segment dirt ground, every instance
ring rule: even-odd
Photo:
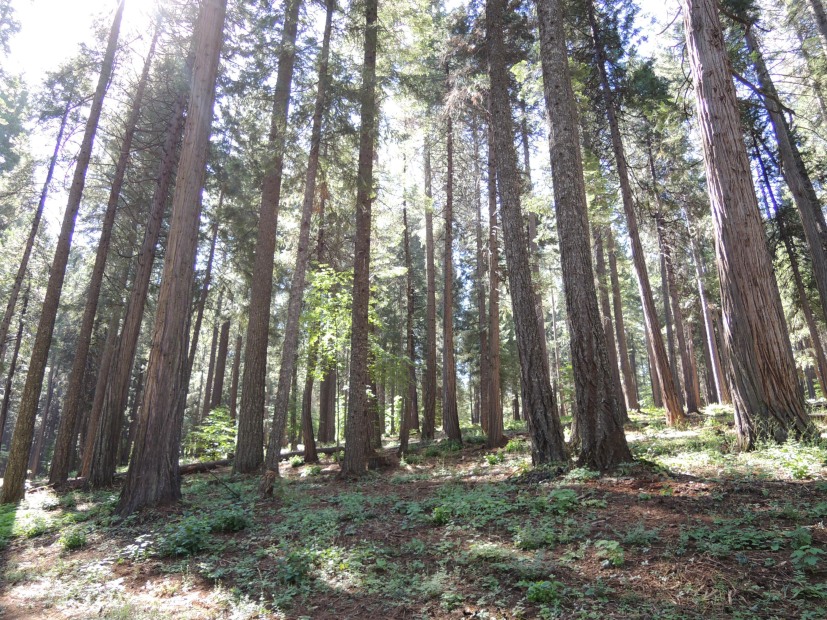
[[[75,491],[59,495],[46,488],[30,493],[25,504],[4,516],[8,532],[1,558],[0,617],[10,619],[79,618],[360,618],[814,618],[827,618],[827,487],[823,449],[795,446],[748,457],[728,453],[728,430],[703,427],[674,432],[640,425],[629,433],[638,461],[608,475],[569,467],[531,469],[525,438],[514,438],[504,450],[490,452],[478,443],[429,445],[357,482],[340,480],[336,463],[329,459],[318,465],[282,466],[283,480],[275,498],[259,498],[254,478],[232,477],[228,468],[186,477],[181,504],[120,520],[111,516],[118,489],[94,493]]]

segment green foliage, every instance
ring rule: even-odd
[[[623,544],[644,547],[649,547],[660,539],[660,528],[648,529],[641,521],[623,535]]]
[[[520,454],[529,452],[529,447],[526,442],[518,438],[514,438],[509,440],[504,449],[506,453],[515,454]]]
[[[185,441],[185,452],[192,457],[203,456],[210,461],[225,457],[235,449],[236,439],[236,430],[234,422],[230,417],[229,410],[225,407],[219,407],[210,412],[202,424],[190,432]]]
[[[435,525],[439,526],[447,524],[451,518],[451,511],[448,507],[444,506],[437,506],[433,508],[431,515],[431,522]]]
[[[615,566],[622,566],[625,560],[625,553],[618,541],[602,539],[595,541],[594,545],[597,550],[597,556],[603,559],[605,563]]]
[[[87,545],[87,538],[86,533],[83,529],[77,528],[70,528],[61,535],[58,541],[62,548],[67,551],[77,550]]]
[[[543,604],[558,603],[562,597],[565,587],[563,583],[555,580],[555,581],[520,582],[516,585],[526,588],[526,598],[529,602]]]
[[[557,514],[562,515],[572,511],[576,509],[580,500],[578,495],[573,489],[559,488],[551,491],[548,496],[549,504],[549,509]]]
[[[291,585],[295,586],[302,585],[308,578],[315,562],[315,555],[310,551],[303,549],[287,551],[285,554],[276,558],[275,564],[276,568],[274,573],[275,581],[283,585]]]
[[[818,567],[824,557],[827,553],[822,549],[805,545],[794,550],[791,554],[791,561],[797,569],[805,571],[815,571]]]
[[[171,524],[165,527],[162,533],[158,547],[158,553],[162,556],[181,556],[192,555],[202,550],[206,547],[211,529],[209,521],[202,516],[187,517],[176,523]]]
[[[586,468],[574,468],[565,477],[566,480],[572,482],[584,482],[599,479],[600,477],[600,473]]]
[[[15,532],[26,538],[34,538],[42,535],[50,531],[51,527],[51,523],[46,519],[42,517],[33,517],[25,520],[18,525]]]
[[[296,468],[300,467],[304,464],[303,457],[298,455],[290,456],[289,463],[292,468]]]
[[[13,535],[17,511],[17,506],[12,504],[4,504],[0,506],[0,550],[4,548],[8,543],[8,541]]]
[[[241,531],[249,526],[249,519],[246,513],[242,510],[238,508],[232,508],[215,511],[210,517],[210,530],[213,532],[220,532],[225,533]]]

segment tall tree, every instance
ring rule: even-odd
[[[426,201],[425,209],[426,249],[426,328],[425,367],[423,393],[424,416],[422,430],[422,439],[433,439],[434,435],[436,415],[437,368],[436,357],[436,330],[435,259],[433,220],[432,185],[431,152],[427,136],[425,140],[423,159],[424,163],[424,188]]]
[[[446,113],[446,149],[447,159],[446,182],[446,202],[444,208],[444,240],[443,269],[444,283],[442,304],[443,308],[443,327],[442,406],[443,428],[448,439],[462,442],[457,404],[456,365],[454,346],[453,307],[453,276],[454,272],[453,259],[454,227],[453,202],[454,175],[453,156],[453,120],[449,111]]]
[[[742,22],[747,50],[757,75],[763,99],[778,146],[782,174],[797,207],[809,248],[814,278],[821,302],[822,311],[827,317],[827,226],[821,205],[791,127],[784,114],[780,98],[765,61],[755,33],[754,20],[746,16]],[[820,6],[820,0],[811,0],[817,2]]]
[[[211,409],[212,401],[212,393],[216,360],[219,332],[218,325],[213,325],[209,359],[207,367],[206,386],[201,405],[201,414],[199,420],[200,423],[205,420]]]
[[[156,27],[133,98],[127,118],[111,185],[107,205],[100,227],[101,231],[89,285],[85,294],[86,301],[75,345],[75,355],[70,373],[50,471],[50,484],[61,484],[67,480],[79,427],[79,415],[84,388],[87,359],[91,342],[115,221],[121,199],[121,193],[132,150],[132,144],[136,131],[157,41],[160,33],[160,27]]]
[[[690,413],[697,413],[700,405],[700,397],[695,388],[697,384],[697,373],[695,360],[691,357],[686,343],[685,330],[682,311],[675,272],[674,257],[672,251],[672,247],[667,235],[665,216],[659,207],[659,211],[656,215],[656,226],[660,244],[665,275],[664,288],[664,293],[668,296],[674,320],[675,332],[681,363],[686,409]]]
[[[409,435],[415,402],[416,385],[413,329],[414,313],[413,271],[411,257],[406,198],[403,198],[403,205],[404,247],[406,270],[406,341],[407,389],[400,422],[399,445],[399,456],[405,455],[408,451]]]
[[[235,421],[236,417],[237,409],[238,393],[241,357],[243,338],[240,332],[236,338],[235,346],[233,352],[233,361],[231,375],[231,385],[229,401],[229,411],[231,420]]]
[[[587,0],[586,5],[595,53],[595,64],[600,78],[600,94],[609,126],[611,141],[620,187],[621,196],[630,242],[633,264],[636,272],[646,326],[654,358],[652,362],[657,373],[668,423],[673,424],[681,422],[684,416],[667,357],[645,260],[645,256],[640,238],[626,156],[619,125],[617,101],[609,79],[608,64],[603,34],[596,17],[593,0]]]
[[[617,266],[616,249],[611,226],[606,226],[606,239],[612,294],[612,305],[616,337],[622,378],[623,388],[627,409],[636,410],[640,408],[637,393],[637,380],[630,361],[621,296],[621,291]]]
[[[1,495],[0,503],[11,503],[19,501],[24,496],[24,484],[33,436],[38,403],[43,381],[70,250],[75,223],[86,180],[86,173],[91,157],[94,141],[107,88],[112,74],[125,1],[121,0],[116,10],[102,64],[98,82],[90,110],[59,235],[50,271],[49,280],[28,368],[28,372],[21,399]]]
[[[310,236],[314,201],[316,194],[316,181],[319,168],[323,116],[325,111],[329,53],[334,0],[328,0],[322,48],[319,56],[318,82],[312,124],[310,150],[305,180],[304,193],[295,266],[290,287],[279,377],[275,401],[273,427],[268,446],[266,465],[267,470],[263,483],[265,493],[272,490],[272,475],[278,476],[278,466],[281,447],[273,440],[282,435],[286,418],[290,376],[293,372],[299,340],[299,323],[306,279],[306,273],[310,258]],[[307,430],[304,411],[302,416],[305,439],[312,440],[312,423]],[[309,366],[307,373],[312,376],[314,369]],[[311,358],[315,368],[315,354]],[[310,388],[312,395],[312,382]]]
[[[504,40],[504,23],[505,3],[501,0],[486,0],[486,32],[489,62],[491,120],[497,171],[497,185],[502,217],[504,247],[507,265],[520,367],[523,398],[526,406],[526,417],[532,444],[532,459],[535,464],[566,460],[567,456],[555,396],[550,384],[549,363],[542,346],[540,328],[536,314],[536,293],[532,282],[530,261],[520,202],[520,182],[513,139],[514,127],[508,87],[509,81]]]
[[[360,91],[361,123],[359,142],[359,158],[357,174],[356,221],[351,322],[351,350],[348,409],[345,424],[345,452],[341,467],[343,475],[358,476],[366,471],[369,430],[369,402],[367,387],[370,379],[368,368],[369,346],[370,255],[371,213],[373,189],[373,165],[376,131],[377,104],[376,95],[376,62],[378,31],[378,0],[365,0],[364,60],[362,70],[362,83]]]
[[[142,508],[180,499],[180,478],[178,463],[182,420],[179,415],[178,402],[186,392],[182,380],[186,374],[187,352],[187,319],[194,276],[197,236],[215,96],[215,89],[227,0],[202,0],[194,34],[194,66],[180,162],[177,173],[163,274],[159,292],[141,411],[136,432],[132,457],[116,510],[122,516]]]
[[[709,352],[710,361],[714,382],[714,386],[718,402],[725,403],[731,403],[730,393],[724,373],[715,333],[715,329],[704,282],[706,275],[705,267],[700,252],[699,246],[690,217],[689,211],[684,209],[684,216],[689,230],[690,244],[702,315],[704,320],[704,328],[706,347]]]
[[[263,183],[253,271],[253,285],[250,298],[242,380],[242,391],[239,415],[236,451],[233,468],[236,473],[252,473],[260,468],[264,459],[264,436],[265,382],[276,237],[291,88],[295,61],[298,18],[302,0],[285,0],[284,21],[268,143],[269,160]]]
[[[14,375],[16,371],[18,357],[23,337],[23,334],[26,323],[26,316],[29,298],[29,288],[27,287],[23,297],[19,320],[18,328],[13,347],[12,354],[4,387],[2,402],[0,406],[0,445],[2,445],[6,423],[10,406]]]
[[[188,92],[186,87],[175,99],[172,112],[165,131],[161,161],[143,239],[139,253],[118,341],[118,350],[114,358],[107,382],[106,391],[98,429],[89,429],[95,435],[94,456],[88,476],[89,485],[95,487],[111,484],[117,465],[117,455],[113,447],[119,445],[124,414],[126,410],[131,376],[136,354],[157,248],[169,195],[175,176],[179,152],[178,146],[184,126]]]
[[[605,288],[605,264],[601,237],[596,234],[598,274],[602,281],[605,318],[608,322],[605,328],[601,323],[591,257],[587,199],[580,148],[577,110],[569,71],[564,30],[564,11],[562,0],[538,0],[537,4],[545,100],[550,129],[549,144],[553,178],[555,207],[565,295],[570,327],[570,343],[575,384],[579,463],[603,470],[631,460],[622,425],[621,394],[615,359],[613,375],[607,340],[611,337],[611,319],[607,292]]]
[[[488,388],[488,410],[482,413],[483,421],[482,425],[487,437],[486,447],[494,449],[503,443],[503,415],[501,385],[501,359],[499,286],[500,282],[497,203],[497,169],[492,122],[488,122],[487,134],[488,146],[487,179],[489,227],[489,305],[488,311],[489,361],[490,382]]]
[[[67,96],[52,156],[49,163],[45,180],[41,192],[39,201],[33,217],[31,227],[15,278],[13,282],[0,328],[0,367],[2,367],[6,350],[8,333],[14,314],[18,298],[28,267],[29,261],[42,217],[58,157],[63,141],[69,115],[73,105],[72,96]]]
[[[479,411],[482,417],[487,417],[489,409],[489,389],[491,380],[486,303],[487,299],[485,283],[486,262],[483,243],[482,214],[482,203],[479,184],[481,179],[480,152],[480,142],[476,117],[474,117],[471,129],[474,148],[473,170],[474,178],[474,200],[476,208],[475,229],[476,257],[476,288],[479,338],[480,345],[479,356],[479,397],[477,403]]]
[[[712,210],[724,325],[723,335],[729,358],[728,370],[731,380],[739,447],[749,449],[760,439],[784,440],[790,435],[799,437],[813,434],[813,430],[796,377],[794,361],[777,285],[766,246],[746,150],[741,135],[737,99],[715,0],[682,0],[686,44],[693,79],[709,194]]]
[[[216,364],[214,374],[214,380],[210,408],[211,410],[221,406],[223,402],[224,383],[229,343],[230,321],[226,320],[221,324]]]

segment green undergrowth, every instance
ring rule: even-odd
[[[628,434],[637,461],[607,475],[562,463],[534,470],[530,464],[530,446],[524,434],[512,434],[504,448],[487,451],[477,432],[460,445],[444,441],[414,444],[397,469],[370,473],[357,483],[338,480],[332,459],[313,466],[284,464],[284,479],[275,498],[259,498],[256,477],[232,477],[228,471],[185,477],[180,505],[119,519],[113,515],[117,492],[56,494],[39,490],[18,507],[0,509],[0,539],[3,545],[3,596],[26,596],[43,610],[69,609],[104,618],[201,618],[187,601],[194,595],[212,608],[209,617],[347,617],[356,608],[365,616],[434,618],[466,613],[489,618],[827,618],[827,534],[827,483],[824,476],[824,449],[820,444],[765,446],[750,454],[733,453],[728,412],[717,410],[680,429],[666,429],[660,411],[633,412]]]

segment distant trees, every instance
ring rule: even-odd
[[[45,94],[27,98],[24,84],[10,77],[0,85],[0,352],[0,458],[9,461],[1,500],[18,501],[27,473],[48,466],[55,485],[77,475],[92,487],[110,486],[119,463],[129,467],[118,509],[120,515],[178,498],[180,446],[188,458],[202,458],[204,429],[220,418],[237,473],[259,475],[265,496],[274,490],[284,446],[303,447],[305,462],[316,462],[320,444],[345,443],[341,472],[348,478],[385,463],[389,446],[405,456],[416,441],[470,440],[477,425],[490,451],[502,448],[514,428],[529,431],[534,463],[569,462],[604,471],[632,458],[623,425],[640,407],[664,407],[668,424],[690,424],[708,402],[734,403],[740,446],[813,434],[800,386],[816,397],[827,385],[821,196],[824,51],[817,21],[821,2],[786,7],[787,23],[760,27],[789,29],[795,49],[781,50],[757,29],[760,8],[750,3],[681,0],[696,97],[688,102],[675,54],[644,58],[635,46],[637,9],[633,2],[487,1],[448,8],[440,3],[247,3],[203,0],[167,7],[162,33],[127,23],[119,37],[119,3],[102,63],[87,70],[72,61],[44,81]],[[43,223],[68,165],[74,177],[59,238]],[[48,154],[28,154],[24,138],[30,127],[49,136]],[[806,79],[788,84],[774,60],[792,60]],[[12,22],[0,28],[0,51],[14,44]],[[100,68],[95,96],[85,79]],[[70,249],[76,218],[83,242]],[[107,86],[119,104],[102,106]],[[88,106],[86,132],[77,128]]]

